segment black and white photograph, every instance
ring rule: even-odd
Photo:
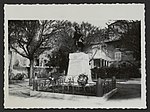
[[[73,108],[91,108],[89,109],[98,108],[131,108],[142,109],[146,108],[146,90],[145,49],[145,32],[144,9],[144,4],[66,4],[60,5],[56,4],[42,5],[10,5],[6,4],[4,8],[5,12],[4,25],[5,58],[4,73],[4,107],[7,108]]]

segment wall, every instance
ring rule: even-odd
[[[107,46],[107,50],[109,55],[110,55],[111,58],[115,60],[115,55],[116,52],[121,52],[121,60],[116,60],[117,61],[133,61],[134,59],[133,55],[133,51],[131,51],[125,48],[121,48],[121,42],[118,40],[114,41],[106,42]]]
[[[9,50],[9,55],[8,53],[9,57],[8,55],[9,61],[8,62],[9,68],[9,72],[13,73],[15,75],[19,74],[17,73],[22,73],[26,74],[26,78],[28,75],[28,71],[27,66],[28,68],[30,63],[28,59],[23,57],[12,50]]]

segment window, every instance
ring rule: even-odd
[[[100,67],[100,59],[94,59],[94,67]]]
[[[35,59],[35,66],[39,66],[39,59]]]
[[[42,57],[39,61],[39,66],[43,66],[43,59]]]
[[[120,61],[121,59],[121,52],[116,52],[115,55],[115,60]]]
[[[25,66],[26,66],[26,61],[28,60],[24,59],[23,58],[22,65]]]
[[[43,66],[47,66],[46,65],[48,62],[48,60],[44,59]]]

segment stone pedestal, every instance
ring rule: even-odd
[[[93,82],[91,76],[91,72],[89,62],[89,58],[88,54],[82,53],[84,52],[81,52],[77,53],[70,53],[69,56],[69,64],[67,76],[65,80],[66,82],[70,76],[70,78],[73,77],[74,77],[74,81],[77,82],[78,77],[80,74],[84,74],[88,76],[88,83]]]

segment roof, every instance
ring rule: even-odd
[[[121,40],[120,39],[120,37],[116,38],[110,39],[107,40],[104,40],[104,43],[113,42]]]
[[[115,61],[107,55],[106,54],[106,53],[101,50],[98,50],[94,56],[93,59],[103,59],[109,61]]]

